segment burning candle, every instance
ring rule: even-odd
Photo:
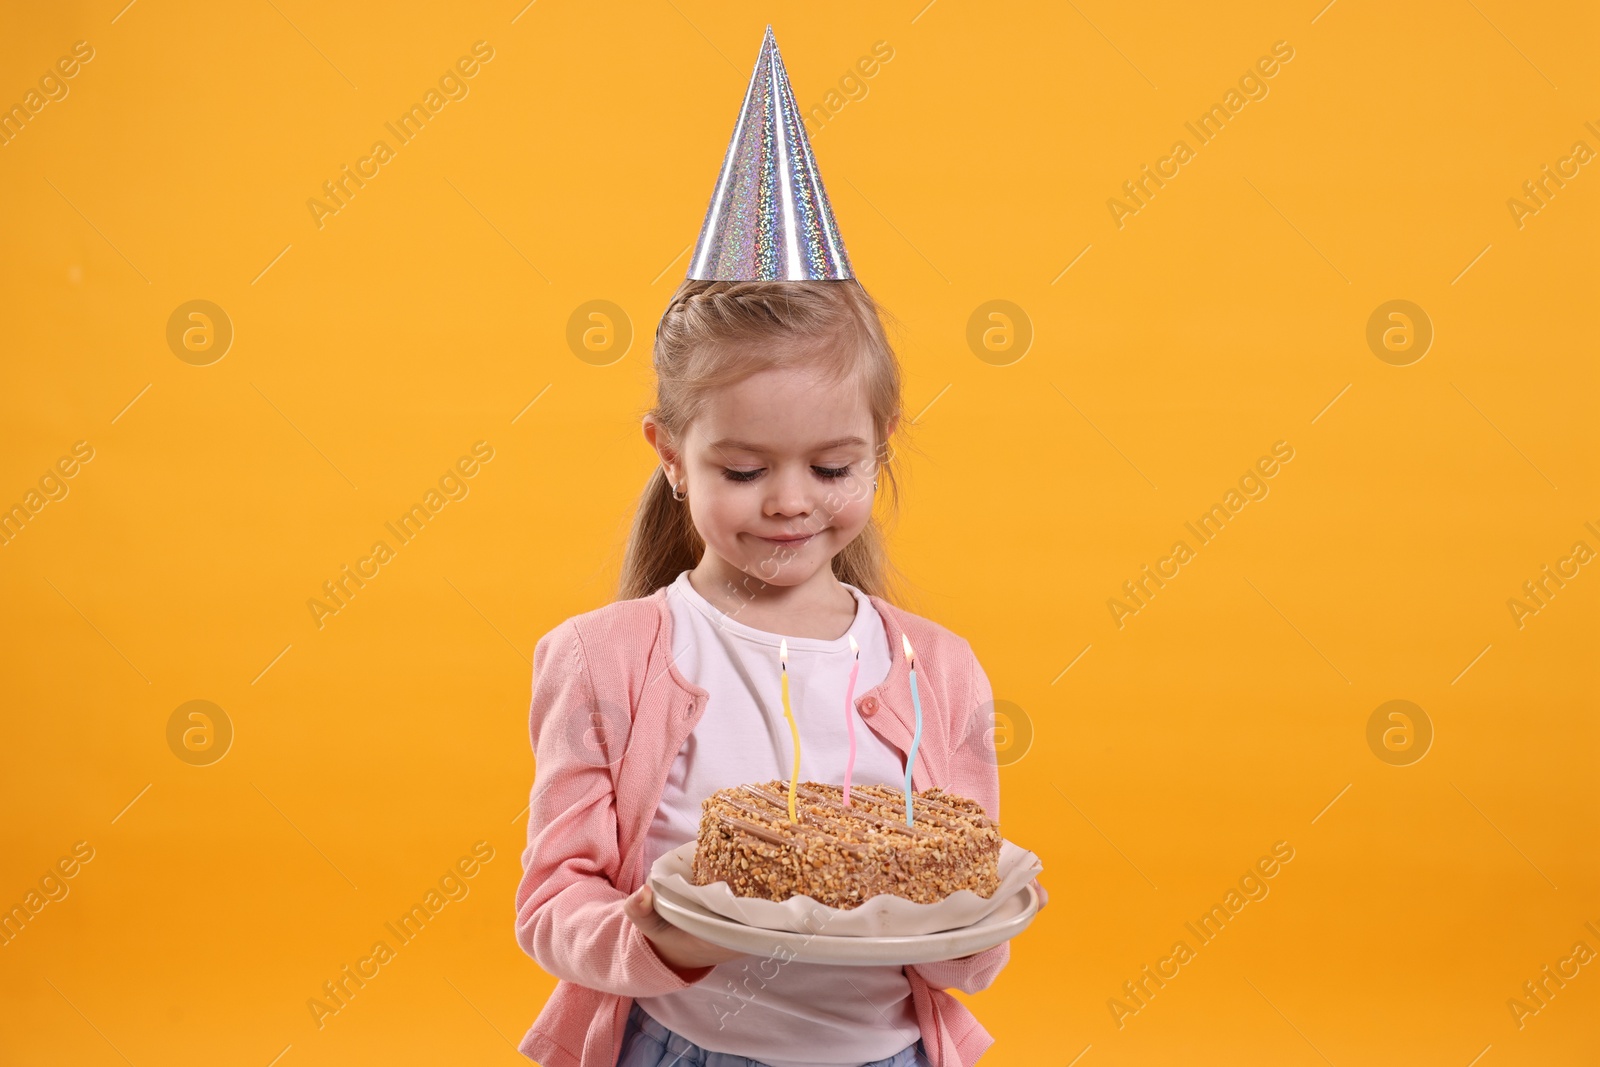
[[[915,668],[914,652],[908,638],[902,633],[903,646],[910,665],[910,686],[915,718],[915,731],[911,745],[907,754],[904,791],[905,795],[906,824],[910,827],[913,823],[912,792],[912,772],[916,753],[922,732],[923,720]]]
[[[856,745],[854,728],[855,714],[853,700],[859,669],[860,649],[852,634],[849,638],[849,643],[855,657],[849,677],[845,705],[845,715],[849,739],[849,746],[844,775],[843,794],[843,805],[850,807],[850,787],[853,765],[855,759]]]
[[[791,730],[793,742],[793,767],[788,792],[788,808],[790,823],[797,823],[796,800],[797,777],[800,771],[800,738],[797,726],[791,709],[786,664],[787,654],[786,639],[782,639],[780,644],[781,699],[785,715]]]

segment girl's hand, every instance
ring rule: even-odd
[[[654,910],[652,889],[646,883],[624,900],[624,912],[652,944],[657,954],[674,970],[683,971],[713,966],[747,955],[743,952],[727,949],[699,938],[669,923]]]

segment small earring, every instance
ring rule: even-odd
[[[679,487],[674,487],[672,495],[675,501],[681,501],[685,500],[687,495],[686,492],[681,492]]]
[[[875,479],[873,483],[873,489],[876,491],[878,488],[878,483],[876,479]]]

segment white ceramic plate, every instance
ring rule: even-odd
[[[998,862],[999,885],[989,898],[963,888],[933,903],[918,903],[890,893],[880,893],[852,908],[831,908],[806,895],[795,895],[781,902],[735,895],[726,880],[696,886],[691,879],[697,842],[690,841],[664,854],[652,865],[648,880],[654,890],[669,892],[677,900],[693,903],[710,912],[746,926],[801,934],[824,933],[836,936],[888,937],[927,934],[968,927],[986,917],[1042,872],[1042,864],[1035,854],[1003,839]]]
[[[655,910],[670,923],[709,942],[754,955],[806,962],[853,966],[902,965],[954,959],[987,949],[1013,938],[1029,925],[1039,908],[1038,896],[1030,883],[1006,899],[1000,907],[970,926],[936,933],[904,936],[834,936],[750,927],[721,916],[658,885],[653,887]]]

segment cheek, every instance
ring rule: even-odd
[[[742,498],[736,487],[726,488],[717,486],[706,493],[700,501],[695,514],[697,519],[713,536],[732,537],[750,522],[749,506]]]
[[[835,499],[835,506],[829,509],[832,514],[831,525],[848,530],[856,530],[866,525],[871,515],[872,497],[870,492],[863,494],[860,486],[838,490]]]

